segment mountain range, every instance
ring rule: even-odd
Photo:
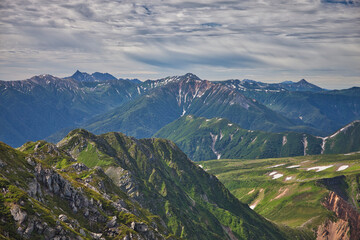
[[[222,118],[215,118],[209,119],[189,115],[182,117],[160,129],[154,136],[173,140],[193,161],[199,161],[224,158],[225,159],[248,159],[285,157],[323,154],[346,153],[360,151],[360,121],[358,120],[347,125],[329,136],[324,137],[320,137],[309,134],[293,132],[275,133],[242,129],[239,125]]]
[[[118,79],[107,73],[96,72],[92,74],[76,71],[71,77],[59,78],[49,75],[41,75],[22,81],[0,81],[0,121],[3,126],[0,133],[0,140],[17,147],[28,141],[42,139],[51,136],[50,140],[55,142],[65,136],[68,131],[77,127],[83,127],[96,133],[103,133],[111,131],[120,131],[135,137],[150,137],[163,127],[173,121],[186,114],[209,118],[218,117],[226,118],[245,129],[272,132],[282,132],[286,131],[303,132],[325,137],[351,121],[359,119],[360,111],[360,101],[359,88],[336,91],[330,91],[322,89],[304,80],[294,83],[287,82],[276,84],[269,84],[247,80],[231,80],[220,82],[213,82],[202,80],[192,73],[181,76],[168,77],[157,80],[148,80],[142,83],[135,79]]]

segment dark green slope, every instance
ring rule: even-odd
[[[317,92],[313,92],[269,91],[250,91],[238,90],[246,96],[255,99],[269,108],[277,112],[290,119],[293,119],[315,127],[321,131],[323,137],[335,131],[351,121],[356,120],[360,118],[360,88],[354,88],[343,90]]]
[[[357,151],[360,151],[360,120],[357,120],[347,125],[336,132],[332,135],[324,139],[325,142],[324,147],[324,153],[330,154],[337,153],[349,153]]]
[[[85,128],[96,133],[101,133],[111,131],[120,131],[132,136],[139,137],[150,137],[162,127],[178,118],[184,114],[193,114],[197,116],[212,117],[224,117],[238,124],[244,128],[251,129],[264,130],[277,132],[289,130],[300,131],[313,131],[307,127],[296,125],[292,121],[269,109],[255,101],[246,97],[238,92],[220,84],[215,84],[208,81],[202,80],[191,74],[187,74],[179,77],[171,77],[155,81],[148,81],[138,86],[138,90],[144,94],[137,99],[119,107],[105,114],[97,116],[89,121]]]
[[[136,96],[137,92],[134,84],[128,81],[112,80],[101,82],[78,82],[72,79],[62,79],[47,75],[40,75],[24,81],[0,81],[0,122],[2,127],[0,129],[0,140],[5,142],[13,146],[19,146],[27,141],[42,139],[63,128],[74,127],[80,123],[96,114],[103,113]]]
[[[223,158],[222,159],[248,158],[247,159],[284,157],[334,153],[348,153],[360,150],[359,127],[360,129],[360,122],[356,121],[352,123],[330,136],[325,138],[315,136],[308,134],[292,132],[280,133],[274,133],[258,131],[246,130],[226,119],[217,118],[209,119],[189,115],[181,118],[169,124],[157,132],[154,136],[169,139],[175,142],[192,160],[197,161]]]
[[[54,145],[41,141],[35,143],[30,142],[21,147],[21,151],[13,149],[0,141],[0,185],[1,189],[0,196],[0,239],[122,239],[127,236],[133,239],[178,239],[171,235],[159,216],[156,216],[132,201],[121,189],[114,184],[101,168],[88,168],[70,157],[68,153],[62,151]],[[142,225],[148,229],[139,232],[136,226]]]
[[[100,115],[90,120],[90,123],[86,124],[86,128],[96,133],[102,133],[112,131],[120,131],[125,133],[125,134],[141,138],[144,137],[149,137],[156,131],[180,116],[182,111],[177,104],[176,99],[173,95],[166,90],[161,90],[155,89],[154,91],[125,104],[105,114]]]
[[[64,139],[57,144],[59,148],[68,153],[78,161],[90,167],[100,165],[115,184],[125,191],[132,199],[162,218],[171,232],[177,236],[187,239],[226,239],[227,235],[224,229],[228,229],[239,239],[285,239],[284,233],[275,226],[258,215],[236,199],[214,176],[208,174],[200,168],[196,166],[171,141],[159,139],[142,139],[138,140],[119,133],[109,133],[97,136],[83,130],[74,130]]]

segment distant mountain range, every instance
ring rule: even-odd
[[[305,133],[325,137],[351,121],[360,119],[360,88],[355,88],[337,91],[327,91],[303,80],[296,83],[290,82],[285,82],[277,84],[269,84],[247,80],[231,80],[219,82],[213,82],[202,80],[195,75],[190,73],[182,76],[176,76],[142,82],[135,79],[117,79],[110,74],[97,72],[92,74],[76,71],[71,77],[59,78],[48,75],[40,75],[27,80],[19,81],[0,81],[0,123],[4,126],[0,131],[0,140],[14,146],[21,146],[25,141],[43,139],[51,135],[51,140],[55,142],[65,136],[68,131],[77,127],[83,127],[97,133],[102,133],[112,131],[119,131],[135,137],[150,137],[166,125],[187,114],[209,118],[220,117],[225,118],[245,129],[252,130],[260,130],[268,132],[280,132],[289,131]]]
[[[126,103],[115,109],[91,119],[84,127],[96,133],[112,131],[119,131],[129,135],[141,138],[146,137],[150,137],[162,127],[185,114],[192,114],[197,116],[212,117],[225,117],[247,129],[255,129],[271,131],[284,131],[289,130],[312,131],[305,126],[299,126],[294,122],[271,110],[254,100],[246,97],[242,94],[227,87],[221,84],[216,84],[205,80],[201,80],[196,76],[192,74],[185,74],[187,75],[176,77],[170,77],[154,81],[147,81],[136,87],[141,95],[132,101]]]
[[[2,127],[0,129],[0,140],[5,142],[13,146],[19,146],[27,141],[43,139],[48,136],[64,128],[74,127],[97,114],[105,112],[133,98],[138,94],[136,90],[136,84],[130,81],[110,80],[103,82],[98,81],[84,82],[75,80],[71,78],[63,79],[48,75],[39,75],[27,80],[19,81],[0,81],[0,123]]]
[[[64,78],[65,79],[73,79],[80,82],[100,82],[112,80],[123,80],[130,81],[136,83],[140,83],[142,82],[138,79],[126,79],[120,78],[118,79],[112,75],[108,73],[105,73],[95,72],[91,74],[89,74],[85,72],[80,72],[78,69],[72,76]]]
[[[220,83],[225,85],[231,88],[236,89],[240,91],[263,91],[268,92],[291,91],[299,91],[314,92],[318,92],[325,91],[325,89],[323,89],[315,85],[308,82],[304,79],[301,80],[297,82],[288,81],[280,83],[265,83],[247,79],[241,80],[236,80],[217,81],[216,83]]]
[[[174,141],[193,161],[200,161],[214,159],[241,159],[272,158],[336,153],[346,153],[360,151],[360,121],[358,120],[351,123],[327,137],[319,137],[308,134],[292,132],[280,133],[273,133],[241,129],[239,125],[233,123],[226,119],[218,118],[208,119],[189,115],[178,119],[159,130],[153,137],[165,138]]]

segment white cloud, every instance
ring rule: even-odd
[[[305,77],[314,82],[321,78],[339,76],[337,81],[329,82],[327,87],[338,86],[340,81],[345,88],[351,86],[356,78],[360,81],[360,71],[358,64],[360,57],[360,6],[359,1],[352,1],[348,4],[338,1],[313,1],[307,0],[285,1],[280,0],[270,1],[225,1],[215,0],[186,2],[175,0],[165,2],[160,0],[146,1],[106,1],[94,0],[60,1],[36,0],[30,1],[22,0],[16,1],[4,0],[0,5],[0,79],[19,79],[46,72],[63,76],[70,75],[76,68],[85,71],[106,71],[131,77],[153,78],[193,71],[201,77],[212,79],[241,78],[251,75],[256,80],[295,80]]]

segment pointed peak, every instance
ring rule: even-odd
[[[304,83],[309,84],[309,82],[304,79],[302,79],[297,83]]]
[[[183,75],[184,78],[189,79],[200,80],[200,78],[194,74],[192,73],[185,73],[187,74]]]
[[[70,137],[76,135],[88,136],[92,136],[93,134],[85,129],[79,128],[80,129],[75,129],[69,132],[67,136],[68,137]]]
[[[90,75],[95,78],[96,81],[104,81],[113,80],[117,80],[117,78],[112,75],[108,73],[95,72],[92,74]]]

